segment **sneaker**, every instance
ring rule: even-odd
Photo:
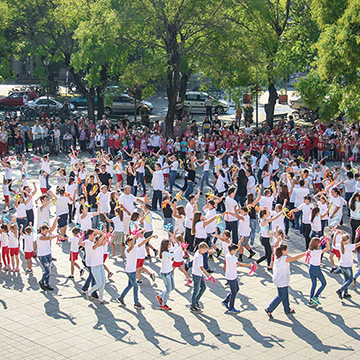
[[[310,307],[314,307],[318,305],[317,304],[315,301],[314,302],[312,298],[307,305]]]
[[[239,255],[238,260],[239,262],[243,262],[243,260],[242,255]]]
[[[109,304],[109,302],[103,299],[104,300],[98,300],[99,303],[104,305]]]
[[[168,311],[172,310],[169,306],[165,305],[163,305],[160,307],[164,310]]]
[[[150,276],[153,282],[155,282],[155,273],[152,273]]]
[[[47,285],[46,288],[46,290],[52,291],[55,289],[53,288],[49,285]]]
[[[183,255],[183,259],[189,259],[190,255],[189,257],[189,253],[188,255],[187,253]]]
[[[354,277],[353,280],[351,284],[352,287],[356,287],[356,280]]]
[[[156,297],[161,307],[162,305],[162,300],[160,296],[159,295],[157,296]]]
[[[81,278],[84,274],[85,270],[83,269],[84,268],[80,269],[80,276]]]
[[[342,270],[338,269],[334,271],[335,274],[339,274],[342,272],[340,271]]]
[[[347,293],[343,295],[343,298],[351,298],[351,295]]]
[[[40,281],[39,280],[39,285],[41,289],[45,291],[46,289],[46,287],[44,283]]]
[[[341,300],[343,299],[343,296],[340,289],[336,291],[336,293]]]
[[[199,310],[194,306],[192,307],[190,307],[190,312],[194,313],[198,313],[201,311]]]
[[[90,296],[94,299],[98,299],[99,297],[97,293],[95,292]]]
[[[206,270],[209,274],[214,273],[214,271],[210,269]]]
[[[229,309],[228,312],[233,313],[240,313],[240,310],[233,308],[231,309]]]
[[[142,310],[146,308],[139,303],[138,303],[134,305],[135,309]]]
[[[209,260],[213,261],[214,260],[213,255],[209,255],[208,258]]]
[[[267,309],[265,309],[265,311],[270,319],[273,319],[274,318],[271,312]]]
[[[229,286],[229,283],[227,281],[224,286],[227,287]]]
[[[332,267],[332,270],[331,268],[330,273],[333,273],[336,269],[336,267]]]
[[[149,256],[148,254],[145,258],[145,259],[150,260],[151,258],[150,254]]]
[[[116,258],[116,254],[112,254],[108,257],[111,258]]]
[[[68,279],[74,279],[74,275],[70,275],[69,277],[68,275]]]
[[[155,257],[157,257],[159,252],[157,249],[152,250],[154,251]]]
[[[257,253],[251,250],[249,257],[250,260],[251,258]]]
[[[315,302],[317,305],[321,305],[321,303],[317,297],[315,297],[312,299],[314,303]]]
[[[141,281],[142,280],[138,281],[137,282],[138,285],[142,285],[144,283]]]
[[[125,307],[126,305],[123,298],[119,297],[118,296],[117,301],[121,304],[119,305]]]
[[[81,288],[81,292],[84,294],[86,294],[88,290],[89,289],[85,289]]]
[[[221,304],[227,309],[229,309],[228,303],[224,301],[222,301]]]
[[[198,303],[193,306],[200,311],[201,311],[201,308],[199,304]]]
[[[113,276],[113,272],[110,272],[108,275],[108,279],[109,279]]]
[[[27,269],[27,272],[30,274],[34,273],[33,272],[33,270],[31,269]]]
[[[186,263],[185,262],[184,267],[186,272],[188,272],[189,268],[188,264]]]
[[[221,249],[217,249],[216,252],[216,257],[219,258],[222,252],[222,250]]]
[[[193,281],[189,278],[186,283],[185,286],[189,286],[192,282]]]

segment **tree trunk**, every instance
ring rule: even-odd
[[[97,87],[97,119],[99,120],[101,119],[105,109],[105,98],[103,88]]]
[[[95,122],[95,109],[94,102],[95,94],[95,90],[93,87],[88,90],[84,96],[85,96],[87,100],[88,116],[90,120]]]
[[[180,79],[180,84],[179,97],[184,101],[186,93],[187,86],[190,78],[191,72],[192,71],[190,71],[186,73],[182,73],[181,80]]]
[[[268,87],[269,96],[268,101],[269,102],[265,105],[266,119],[268,125],[272,130],[273,126],[274,113],[276,102],[277,98],[278,100],[278,95],[274,84],[271,82]]]
[[[168,100],[168,108],[166,118],[166,136],[168,137],[172,137],[173,135],[173,131],[174,119],[176,114],[176,110],[175,106],[176,106],[178,90],[173,87],[167,85],[166,89]]]

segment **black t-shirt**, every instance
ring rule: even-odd
[[[167,218],[172,218],[173,210],[171,206],[169,205],[171,204],[166,204],[166,206],[162,209],[163,211],[164,217]]]
[[[99,193],[98,187],[95,193],[93,194],[92,195],[92,190],[94,186],[94,184],[88,183],[88,185],[86,187],[88,202],[89,206],[90,204],[92,208],[97,208],[96,202],[97,202],[96,198]]]
[[[193,181],[194,183],[195,179],[196,171],[194,170],[190,170],[189,168],[188,173],[188,179],[189,181]]]
[[[98,176],[102,184],[105,185],[109,186],[109,180],[111,179],[111,175],[109,173],[105,172],[106,173],[99,173],[99,175]]]

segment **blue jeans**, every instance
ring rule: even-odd
[[[97,215],[95,216],[93,216],[91,220],[92,220],[92,228],[97,229],[98,229],[99,225],[99,216]],[[90,212],[96,212],[97,210],[98,209],[92,208],[90,208]]]
[[[139,302],[138,297],[138,287],[136,275],[136,272],[131,272],[133,273],[127,273],[128,279],[128,284],[126,288],[125,288],[120,296],[120,298],[124,299],[124,298],[129,291],[133,288],[134,304],[136,304]]]
[[[250,245],[253,246],[254,244],[255,239],[256,231],[258,224],[258,223],[257,219],[250,219],[250,230],[251,228],[250,235]]]
[[[162,305],[166,305],[171,291],[174,290],[175,287],[173,273],[172,271],[168,273],[160,273],[160,275],[165,285],[165,290],[161,293],[160,297],[162,300]]]
[[[319,296],[326,286],[326,281],[322,272],[320,266],[318,266],[310,265],[309,270],[309,274],[311,279],[312,285],[310,293],[310,299],[315,298],[313,297],[317,298]],[[319,279],[321,283],[321,285],[314,296],[315,291],[317,282],[317,279]]]
[[[160,190],[155,190],[153,191],[152,206],[152,211],[156,211],[157,209],[157,202],[159,203],[159,207],[161,211],[162,194],[162,191]]]
[[[268,308],[267,309],[268,311],[273,312],[282,301],[284,309],[285,313],[289,312],[290,310],[289,300],[288,291],[288,286],[285,287],[277,288],[278,292],[278,294],[270,304]]]
[[[192,307],[196,305],[199,301],[206,289],[206,285],[205,284],[202,276],[198,276],[193,274],[192,276],[193,280],[193,291],[191,305]]]
[[[143,193],[146,194],[146,187],[144,179],[144,174],[142,173],[136,172],[136,180],[138,185],[138,187],[140,183],[143,189]]]
[[[49,184],[49,173],[46,177],[46,187],[48,191],[51,187]]]
[[[313,231],[311,233],[311,238],[316,237],[321,237],[322,236],[322,232],[321,231],[317,232]]]
[[[103,300],[103,296],[105,287],[105,270],[103,265],[98,265],[96,266],[92,266],[91,269],[92,274],[95,280],[95,283],[88,292],[91,294],[98,290],[99,292],[99,300]]]
[[[40,262],[44,272],[43,271],[43,275],[40,281],[46,285],[49,285],[49,281],[51,270],[52,258],[51,254],[50,254],[43,256],[39,256],[38,258]]]
[[[302,233],[302,227],[300,225],[300,220],[302,217],[302,212],[301,210],[294,213],[294,215],[295,229],[300,231],[301,235]]]
[[[343,293],[346,294],[348,293],[348,288],[350,285],[353,279],[353,272],[352,267],[344,267],[340,266],[341,273],[343,274],[344,278],[344,282],[340,289],[341,292],[345,292]]]
[[[87,291],[89,288],[91,282],[91,284],[92,288],[95,284],[95,280],[92,274],[91,268],[89,265],[87,268],[89,272],[89,274],[82,288],[83,291]]]
[[[232,237],[232,241],[234,244],[238,244],[238,221],[225,221],[225,228],[231,232]]]
[[[211,184],[209,180],[210,172],[209,170],[205,171],[204,171],[201,177],[200,189],[201,193],[203,191],[204,183],[205,182],[207,186],[211,188],[214,192],[215,190],[215,189],[213,185]]]
[[[175,187],[181,190],[183,188],[176,184],[177,172],[176,170],[171,170],[169,174],[169,185],[170,187],[169,192],[172,193],[173,187]]]
[[[196,183],[192,181],[188,181],[186,190],[185,191],[184,196],[188,201],[189,199],[189,195],[191,195],[193,191],[195,184]]]
[[[349,204],[349,202],[353,194],[353,193],[346,192],[345,195],[345,197],[344,197],[347,203],[348,204]],[[350,216],[350,210],[349,206],[347,207],[348,209],[348,216]]]
[[[357,278],[360,274],[360,252],[357,251],[356,254],[357,255],[358,269],[355,275],[354,274],[354,279],[358,279]]]
[[[228,304],[229,308],[229,309],[233,309],[236,296],[239,290],[238,280],[236,279],[232,280],[227,280],[230,287],[230,291],[225,300],[224,301]]]

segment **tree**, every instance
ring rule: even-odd
[[[118,77],[126,62],[126,44],[121,37],[121,24],[118,20],[109,0],[90,2],[79,0],[45,0],[33,2],[25,2],[18,0],[7,0],[11,11],[11,20],[14,28],[19,35],[19,40],[17,48],[19,54],[30,53],[36,58],[46,58],[51,62],[61,62],[69,71],[80,92],[87,100],[89,117],[94,121],[94,97],[98,96],[98,118],[103,114],[104,104],[104,89],[112,78]]]
[[[225,0],[174,0],[170,1],[162,0],[139,0],[137,1],[125,1],[118,6],[119,16],[125,17],[131,32],[126,34],[127,38],[142,47],[146,53],[146,57],[138,61],[142,67],[142,71],[151,77],[164,79],[168,101],[167,120],[167,135],[173,135],[173,123],[176,111],[175,107],[180,88],[183,94],[190,73],[185,70],[190,69],[195,59],[199,57],[201,40],[211,32],[216,30],[212,26]]]

